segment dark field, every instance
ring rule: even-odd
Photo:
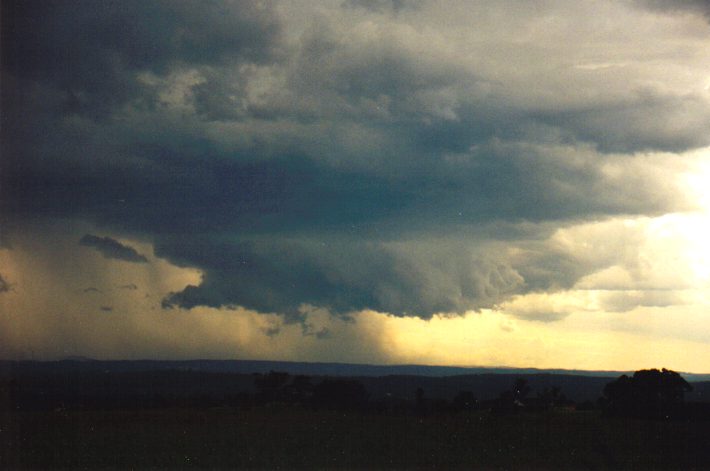
[[[598,411],[570,411],[560,410],[499,416],[487,411],[473,411],[452,415],[442,414],[420,417],[409,415],[398,416],[368,412],[316,411],[296,406],[274,404],[247,408],[192,408],[137,410],[6,411],[2,418],[0,469],[54,468],[176,468],[195,467],[218,468],[441,468],[532,469],[537,468],[610,469],[654,469],[659,468],[710,469],[710,449],[706,422],[602,418]]]
[[[96,362],[48,362],[44,363],[7,363],[0,375],[0,469],[156,469],[196,468],[305,469],[410,469],[415,468],[468,469],[710,469],[710,404],[704,401],[673,399],[670,404],[659,403],[647,410],[624,402],[623,393],[615,401],[605,386],[612,378],[546,374],[517,375],[489,374],[436,377],[408,375],[357,378],[295,375],[283,372],[249,374],[193,369],[155,368],[156,364]],[[696,382],[692,390],[696,398],[707,398],[707,383]],[[657,396],[631,395],[634,401]],[[664,375],[656,370],[650,378]]]

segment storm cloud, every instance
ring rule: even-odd
[[[653,0],[640,0],[641,4],[649,8],[668,13],[688,12],[693,13],[699,13],[705,16],[710,22],[710,3],[706,0],[673,0],[669,1]]]
[[[1,273],[0,275],[0,294],[10,291],[11,287],[11,285],[8,281],[4,279]]]
[[[680,35],[675,50],[663,38],[677,35],[683,19],[651,2],[608,1],[595,6],[556,2],[516,3],[453,2],[443,9],[429,2],[319,2],[297,6],[275,2],[6,2],[2,6],[3,125],[0,170],[0,211],[8,220],[59,219],[89,221],[108,234],[132,233],[153,242],[156,257],[202,272],[202,281],[172,292],[161,302],[164,308],[239,307],[297,318],[306,304],[343,316],[364,309],[428,319],[438,313],[459,313],[498,306],[517,295],[566,290],[584,277],[619,263],[612,257],[596,260],[559,245],[552,235],[568,226],[625,217],[656,216],[690,207],[671,175],[687,163],[671,156],[710,144],[710,97],[694,80],[706,73],[708,25]],[[147,257],[112,238],[87,234],[79,242],[109,258],[145,264]],[[701,2],[685,2],[683,8],[704,12]]]
[[[272,38],[278,33],[277,24],[269,11],[249,2],[240,5],[224,2],[144,2],[130,1],[120,3],[83,1],[34,2],[4,1],[2,10],[3,68],[15,79],[4,85],[3,94],[11,103],[27,98],[27,85],[45,86],[44,93],[54,99],[46,105],[63,114],[72,113],[87,114],[94,117],[105,115],[130,100],[139,100],[144,106],[154,106],[155,97],[140,79],[140,73],[164,76],[176,68],[185,66],[219,64],[246,59],[259,62],[270,55]]]
[[[232,244],[201,241],[190,246],[180,243],[162,243],[156,246],[156,256],[188,257],[191,263],[206,270],[201,285],[188,287],[167,297],[163,305],[190,308],[196,306],[240,305],[263,312],[288,313],[297,317],[299,307],[304,304],[324,307],[337,314],[369,309],[401,315],[410,315],[428,318],[439,312],[463,312],[467,310],[490,306],[522,287],[524,281],[515,269],[478,250],[445,241],[438,243],[381,243],[350,241],[330,242],[303,240],[285,241],[280,239],[272,242],[263,241]]]
[[[79,244],[86,247],[90,247],[95,249],[99,252],[106,258],[138,263],[148,263],[146,256],[140,254],[133,248],[123,244],[109,237],[101,237],[89,234],[86,234],[80,239]]]

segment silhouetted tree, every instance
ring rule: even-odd
[[[517,378],[514,383],[511,390],[502,391],[493,410],[499,412],[511,412],[524,408],[524,401],[531,390],[527,381],[523,378]]]
[[[652,369],[636,371],[632,377],[623,375],[616,380],[607,384],[604,389],[605,405],[606,412],[611,415],[653,418],[668,417],[674,414],[681,406],[684,400],[684,393],[693,389],[676,371]]]
[[[514,400],[523,403],[524,399],[527,397],[531,390],[531,389],[528,385],[528,381],[523,378],[519,378],[515,380],[512,391],[513,396]]]
[[[460,391],[453,400],[453,406],[454,410],[459,411],[472,410],[477,407],[478,401],[473,392],[469,391]]]

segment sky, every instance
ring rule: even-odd
[[[623,370],[661,367],[710,374],[710,3],[704,0],[497,1],[359,0],[315,1],[10,1],[2,1],[0,153],[0,359],[51,359],[80,356],[102,359],[171,359],[208,358]]]

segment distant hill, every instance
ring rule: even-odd
[[[63,361],[78,361],[85,362],[96,361],[95,359],[83,356],[77,355],[72,355],[74,356],[69,356],[64,358]]]
[[[411,376],[425,376],[438,377],[483,374],[529,375],[538,374],[573,375],[599,377],[615,377],[633,372],[623,371],[599,371],[497,367],[471,367],[420,365],[384,365],[314,362],[269,361],[251,360],[96,360],[74,356],[55,362],[16,361],[16,362],[0,361],[0,366],[10,363],[25,368],[38,368],[56,363],[64,363],[66,367],[71,368],[71,363],[78,362],[82,363],[81,368],[92,367],[116,371],[162,370],[169,369],[248,374],[253,373],[265,373],[273,370],[297,374],[324,376],[388,376],[392,375]],[[705,379],[710,380],[709,374]]]
[[[412,400],[417,389],[421,387],[427,398],[440,398],[450,400],[461,391],[470,391],[480,400],[494,399],[503,391],[508,390],[517,378],[526,378],[534,395],[546,388],[558,387],[564,395],[575,402],[594,401],[601,396],[604,386],[616,377],[629,372],[495,368],[475,368],[417,365],[368,365],[358,364],[231,360],[156,361],[103,361],[73,358],[60,361],[43,362],[31,361],[0,361],[0,383],[11,382],[22,390],[57,395],[114,394],[135,395],[156,394],[186,396],[200,394],[217,397],[241,392],[254,393],[253,373],[266,373],[273,370],[291,374],[311,376],[314,383],[327,376],[335,376],[355,378],[362,382],[372,398],[395,397]],[[685,375],[695,389],[685,397],[691,401],[710,402],[710,382],[698,381],[703,375]]]
[[[59,365],[68,369],[99,369],[112,372],[176,370],[247,374],[256,373],[266,373],[270,371],[282,371],[294,375],[367,377],[388,376],[416,376],[439,377],[493,374],[504,375],[544,375],[616,378],[623,374],[632,375],[634,371],[548,369],[495,367],[472,367],[421,365],[383,365],[318,362],[267,361],[257,360],[96,360],[81,356],[72,356],[58,361],[8,361],[0,360],[0,374],[10,368],[35,369],[53,368]],[[688,382],[710,381],[710,374],[681,373]]]

